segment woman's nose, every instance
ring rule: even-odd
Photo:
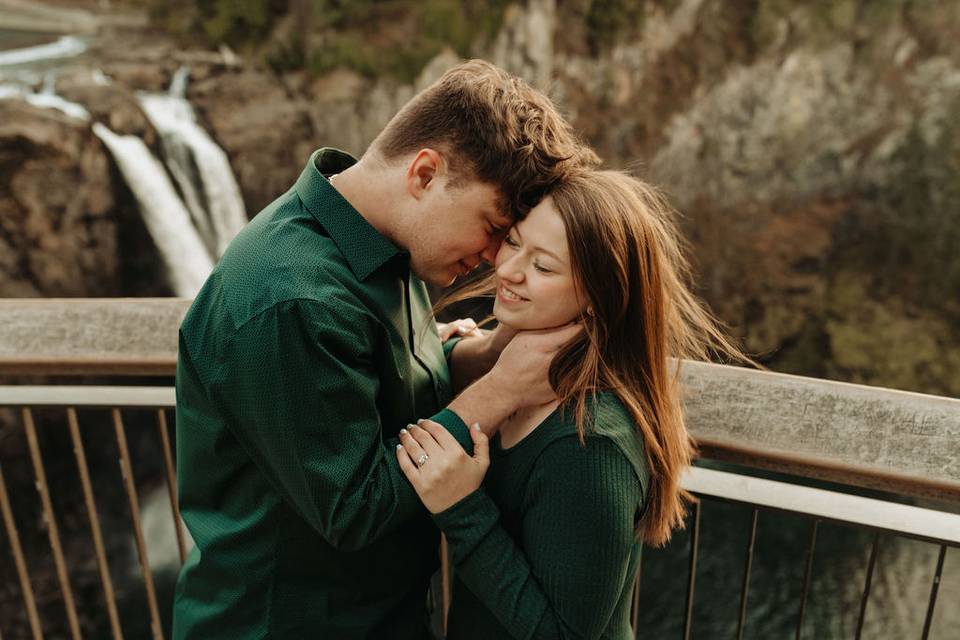
[[[520,282],[523,278],[523,272],[516,257],[512,257],[499,265],[496,270],[496,273],[499,278],[513,282]]]

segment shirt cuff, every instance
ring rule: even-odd
[[[462,340],[462,336],[457,336],[448,339],[442,346],[445,359],[449,362],[450,356],[452,351],[457,344]]]
[[[445,408],[429,419],[442,425],[457,441],[469,455],[473,455],[473,441],[466,424],[459,415],[447,408]]]
[[[433,515],[433,520],[446,536],[451,549],[451,561],[457,565],[470,555],[499,521],[499,510],[482,486],[446,510]]]

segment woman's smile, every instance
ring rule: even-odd
[[[505,285],[501,284],[498,288],[498,296],[504,303],[511,304],[516,304],[530,300],[521,296],[508,288]]]

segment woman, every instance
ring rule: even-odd
[[[742,357],[687,287],[688,268],[667,205],[650,186],[618,172],[584,172],[556,190],[511,229],[498,254],[492,283],[497,293],[493,312],[504,331],[543,329],[579,321],[585,330],[556,355],[550,374],[557,400],[510,416],[491,441],[473,428],[474,456],[465,463],[462,449],[442,427],[424,420],[402,433],[397,452],[400,465],[449,541],[455,578],[447,638],[631,638],[630,617],[633,584],[642,544],[665,545],[674,529],[682,526],[690,497],[678,484],[695,451],[683,423],[677,367],[681,358],[705,359],[716,352]],[[466,340],[476,331],[469,325],[459,325]]]

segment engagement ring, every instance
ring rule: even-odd
[[[416,462],[417,462],[418,467],[423,467],[429,458],[429,456],[425,453],[420,455]]]

